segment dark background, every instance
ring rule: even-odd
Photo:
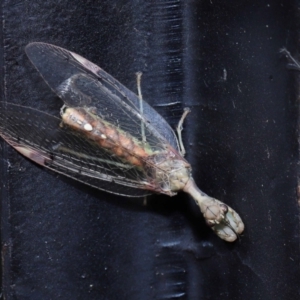
[[[23,49],[31,41],[41,41],[54,44],[78,53],[99,65],[130,89],[136,91],[135,71],[144,72],[142,84],[144,98],[164,116],[174,128],[186,106],[193,110],[185,122],[184,139],[187,151],[187,158],[193,167],[194,178],[203,191],[227,203],[239,212],[245,223],[246,231],[236,243],[229,244],[221,240],[206,226],[194,202],[183,194],[170,198],[158,195],[151,196],[144,207],[142,201],[114,196],[88,187],[46,170],[27,160],[1,141],[1,187],[2,221],[1,225],[3,299],[277,299],[299,299],[299,209],[297,201],[297,171],[298,153],[297,130],[298,106],[298,72],[286,70],[286,59],[279,55],[279,49],[284,46],[297,56],[299,29],[298,2],[294,1],[153,0],[78,1],[2,0],[1,64],[1,84],[3,100],[32,107],[57,115],[62,103],[50,90],[28,60]]]

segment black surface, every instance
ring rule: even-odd
[[[99,65],[135,92],[135,72],[143,71],[143,96],[175,127],[185,106],[193,109],[185,124],[184,138],[187,146],[187,158],[193,166],[195,180],[205,192],[229,204],[241,214],[246,226],[245,233],[237,243],[229,244],[221,241],[205,225],[195,204],[183,194],[173,198],[155,195],[148,199],[147,206],[142,206],[143,200],[137,201],[100,192],[45,170],[25,159],[3,142],[1,165],[3,293],[5,299],[259,299],[299,299],[299,211],[296,192],[298,151],[297,136],[297,73],[286,70],[284,58],[277,53],[283,45],[296,54],[299,26],[296,1],[70,1],[2,1],[3,17],[1,59],[3,66],[1,76],[3,100],[36,108],[57,115],[61,104],[32,66],[24,53],[24,47],[31,41],[41,41],[54,44],[78,53]]]

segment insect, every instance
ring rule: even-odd
[[[43,166],[101,190],[129,197],[140,197],[154,193],[174,196],[181,190],[192,196],[198,205],[207,223],[220,238],[230,242],[234,241],[244,231],[244,225],[239,215],[227,205],[207,195],[198,189],[192,177],[191,166],[182,156],[177,137],[167,122],[150,106],[142,100],[139,84],[139,97],[99,67],[77,54],[53,45],[37,42],[28,44],[25,50],[29,58],[49,86],[65,102],[60,112],[61,119],[32,108],[1,102],[0,115],[0,134],[5,141],[26,157]]]

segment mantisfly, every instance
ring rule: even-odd
[[[37,163],[50,169],[102,190],[129,197],[140,197],[154,193],[174,196],[181,190],[192,196],[198,205],[207,223],[219,237],[229,242],[233,242],[244,229],[244,225],[239,215],[227,205],[207,195],[198,189],[192,177],[191,165],[183,158],[181,137],[178,139],[168,123],[150,106],[142,99],[139,85],[138,84],[139,96],[132,92],[99,67],[77,54],[53,45],[37,42],[27,45],[26,52],[30,60],[50,87],[65,102],[60,112],[61,119],[31,108],[2,102],[0,106],[0,134],[4,140],[22,154]],[[180,136],[181,123],[177,131]]]

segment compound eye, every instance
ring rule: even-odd
[[[220,204],[220,206],[222,210],[222,211],[225,215],[228,211],[228,206],[224,204]]]

